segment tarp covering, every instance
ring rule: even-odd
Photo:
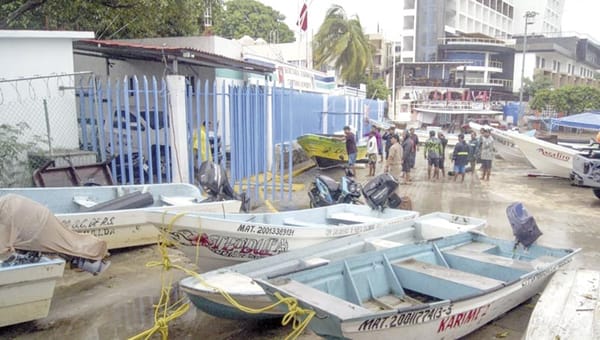
[[[105,241],[99,239],[92,235],[79,234],[66,228],[47,207],[20,195],[10,194],[0,197],[0,254],[11,252],[17,249],[21,250],[57,253],[94,260],[101,260],[107,253],[107,245]]]
[[[551,124],[553,126],[563,126],[567,127],[583,129],[600,130],[600,111],[596,111],[594,112],[586,112],[578,114],[568,116],[556,119],[552,119]]]

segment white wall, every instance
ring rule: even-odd
[[[523,53],[516,53],[515,58],[513,78],[513,92],[519,92],[521,87],[521,72],[523,64]],[[526,53],[525,60],[524,75],[524,79],[533,79],[534,72],[536,65],[536,53]]]
[[[60,86],[68,87],[73,85],[74,79],[72,75],[68,76],[16,81],[12,80],[26,77],[70,74],[74,72],[72,40],[78,38],[93,38],[93,32],[56,32],[34,31],[0,31],[0,79],[12,81],[0,82],[0,122],[14,125],[20,122],[26,122],[29,126],[22,137],[25,141],[35,135],[42,136],[47,139],[47,130],[44,106],[45,99],[48,113],[51,133],[52,148],[78,149],[79,145],[76,110],[76,102],[73,90],[59,90]]]

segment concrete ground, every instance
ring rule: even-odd
[[[401,186],[402,192],[412,198],[413,209],[423,214],[440,211],[485,218],[489,224],[486,231],[489,235],[512,239],[512,233],[504,210],[512,202],[521,201],[536,219],[543,233],[538,243],[562,247],[583,248],[568,267],[600,270],[600,200],[596,199],[590,189],[574,187],[565,179],[527,176],[534,170],[523,165],[496,160],[490,181],[484,182],[467,174],[465,183],[455,183],[448,177],[436,182],[427,181],[422,154],[418,156],[412,184]],[[148,246],[114,252],[111,257],[112,265],[104,274],[97,277],[67,269],[63,279],[58,283],[49,316],[41,320],[0,328],[0,338],[15,339],[121,339],[130,337],[153,326],[153,305],[157,300],[161,283],[160,268],[146,268],[145,263],[160,259],[156,246]],[[169,336],[173,339],[281,339],[290,332],[290,327],[281,327],[278,322],[237,321],[218,319],[191,308],[186,314],[170,324]],[[527,325],[529,316],[535,303],[533,299],[470,335],[465,339],[520,339]],[[278,210],[308,208],[308,197],[305,191],[298,191],[289,197],[271,202]],[[307,188],[319,170],[313,169],[294,178],[294,183],[305,183]],[[177,250],[171,250],[174,262],[189,266],[189,262]],[[368,169],[358,169],[357,179],[361,182],[367,181]],[[337,179],[343,174],[340,169],[322,172]],[[299,339],[318,339],[308,329]],[[173,272],[172,283],[185,275],[180,272]],[[267,210],[263,204],[258,210]],[[379,173],[383,167],[379,163]]]

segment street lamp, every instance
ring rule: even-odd
[[[522,64],[520,80],[519,104],[519,119],[523,118],[524,113],[523,102],[524,79],[525,57],[526,53],[527,35],[527,28],[529,24],[533,24],[533,21],[529,21],[530,17],[532,20],[538,13],[534,11],[526,11],[524,15],[525,20],[525,24],[523,41]]]

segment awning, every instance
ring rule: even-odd
[[[592,111],[568,116],[556,119],[554,117],[551,121],[551,126],[563,126],[567,127],[583,129],[600,130],[600,111]]]

